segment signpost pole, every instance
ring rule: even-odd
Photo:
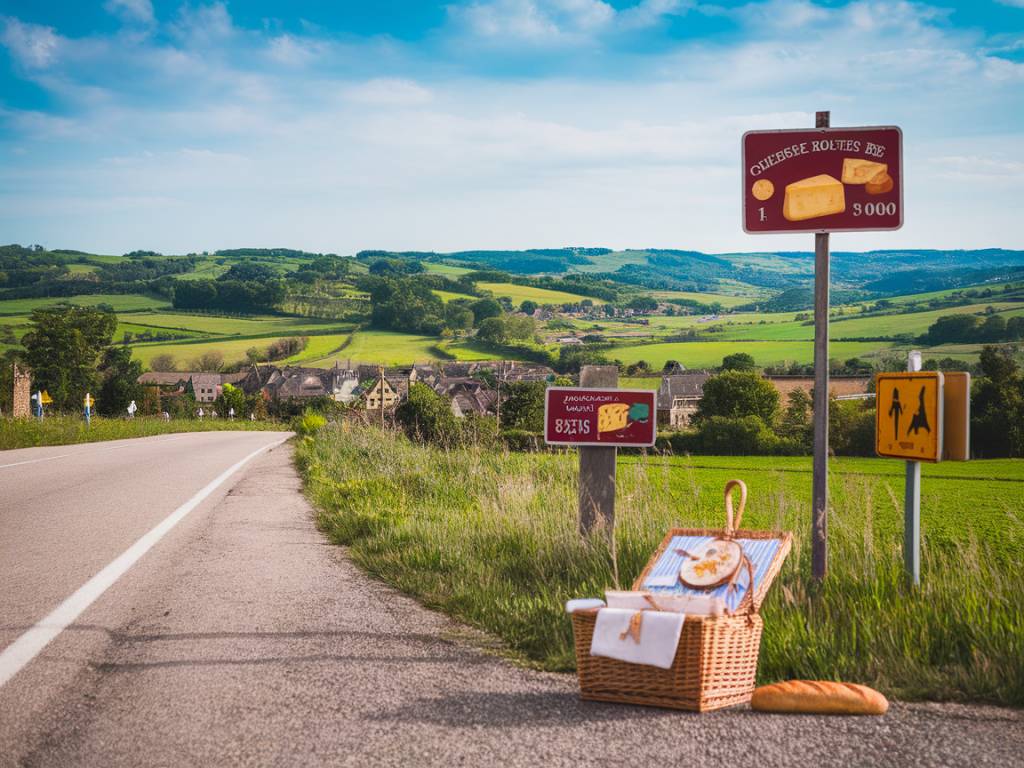
[[[603,524],[610,537],[614,523],[615,482],[617,447],[580,446],[579,452],[579,529],[581,534],[588,536],[599,523]],[[616,388],[618,383],[618,367],[607,366],[583,366],[580,373],[580,386],[586,388]]]
[[[920,495],[921,461],[906,461],[905,488],[904,560],[907,577],[911,585],[919,587],[920,581]],[[907,368],[908,372],[917,372],[921,370],[921,353],[915,350],[909,351]]]
[[[829,233],[815,233],[814,344],[814,374],[815,380],[813,404],[814,426],[812,511],[812,573],[814,578],[823,580],[827,571],[828,435],[829,413],[829,364],[828,341],[829,301]],[[816,128],[827,128],[830,124],[830,111],[816,112]]]

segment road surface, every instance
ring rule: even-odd
[[[897,704],[883,719],[767,716],[742,709],[699,715],[578,701],[574,677],[521,669],[496,656],[481,637],[366,577],[316,531],[285,443],[260,453],[211,491],[210,484],[239,461],[285,435],[237,432],[176,435],[121,442],[0,453],[0,680],[12,648],[26,646],[31,657],[0,687],[0,766],[447,765],[759,765],[863,766],[1016,765],[1024,752],[1024,718],[1019,711],[981,707]],[[121,563],[103,591],[86,591],[93,602],[66,606],[113,563]],[[135,543],[174,514],[178,522],[140,555]],[[182,516],[180,510],[204,490],[208,495]],[[43,624],[55,613],[60,632]],[[139,556],[125,567],[124,552]]]

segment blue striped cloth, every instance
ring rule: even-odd
[[[676,578],[672,587],[649,583],[653,578],[663,582],[667,576],[678,576],[684,557],[676,552],[677,548],[694,553],[717,536],[674,536],[670,544],[646,577],[642,588],[653,593],[668,594],[692,594],[723,598],[728,609],[732,612],[740,604],[749,587],[749,578],[746,567],[742,567],[735,590],[728,594],[728,583],[711,590],[703,590],[686,587]],[[756,584],[762,583],[781,545],[780,539],[748,539],[736,538],[736,542],[740,544],[745,554],[752,564]]]

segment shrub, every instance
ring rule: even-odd
[[[300,436],[313,436],[322,428],[326,425],[327,421],[325,417],[311,410],[308,410],[300,416],[294,418],[291,423],[292,429]]]
[[[507,429],[500,432],[500,437],[505,446],[512,451],[522,451],[531,452],[540,450],[544,445],[543,434],[523,429]]]

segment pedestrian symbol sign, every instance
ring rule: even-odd
[[[943,376],[941,372],[915,372],[911,373],[882,373],[876,377],[876,451],[877,455],[916,461],[939,462],[942,456],[943,406]]]

